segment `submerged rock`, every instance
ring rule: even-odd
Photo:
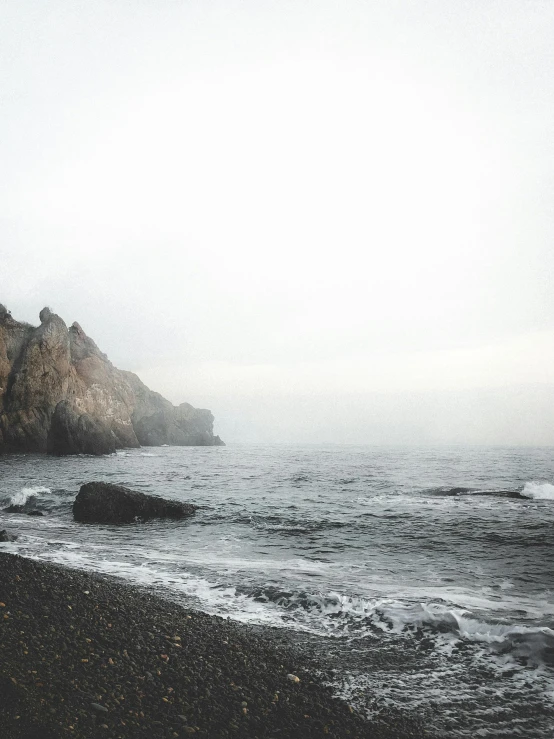
[[[158,445],[219,445],[224,443],[213,432],[214,417],[209,410],[197,409],[186,403],[176,407],[159,394],[152,391],[134,374],[116,368],[76,322],[69,329],[64,321],[47,307],[40,312],[41,325],[37,328],[14,320],[6,308],[0,304],[0,452],[45,452],[56,455],[113,453],[116,449]]]
[[[11,534],[6,530],[1,530],[0,533],[0,543],[8,542],[12,542],[16,540],[17,536]]]
[[[9,505],[3,509],[4,512],[11,513],[25,513],[27,512],[24,505],[15,504],[11,504]]]
[[[26,515],[31,516],[37,517],[44,516],[43,512],[34,508],[27,508],[25,505],[11,504],[2,510],[8,513],[22,513]]]
[[[73,516],[76,521],[90,523],[129,523],[139,520],[145,520],[156,518],[182,519],[193,515],[198,506],[190,504],[172,501],[131,490],[125,487],[108,483],[98,482],[90,482],[81,487],[73,505]]]

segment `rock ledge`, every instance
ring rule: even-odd
[[[69,329],[64,321],[47,307],[40,312],[40,326],[36,327],[16,321],[5,307],[0,304],[0,453],[40,452],[56,455],[79,454],[110,454],[117,449],[167,445],[189,446],[215,446],[224,444],[213,432],[214,417],[209,410],[195,408],[187,402],[177,406],[150,389],[133,373],[117,369],[76,322]]]

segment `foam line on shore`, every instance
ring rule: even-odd
[[[35,735],[47,739],[68,735],[84,739],[179,737],[194,735],[206,737],[321,737],[373,737],[377,739],[426,736],[422,730],[393,713],[371,724],[355,713],[315,676],[319,666],[281,638],[272,640],[271,630],[261,632],[231,621],[190,610],[156,597],[148,591],[100,576],[0,552],[0,652],[0,717],[4,739]],[[299,683],[290,679],[291,674],[300,678]]]

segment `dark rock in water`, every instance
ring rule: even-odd
[[[36,510],[37,500],[35,495],[29,495],[23,504],[12,503],[2,510],[6,512],[11,513],[22,513],[29,514],[33,511]]]
[[[6,308],[0,304],[0,452],[45,452],[56,455],[113,453],[117,448],[131,448],[143,445],[222,445],[221,439],[213,434],[213,416],[209,410],[197,409],[186,403],[175,407],[167,400],[144,385],[136,375],[116,369],[76,322],[68,329],[62,319],[46,307],[40,313],[41,325],[37,328],[14,320]]]
[[[190,504],[167,500],[131,490],[125,487],[101,482],[86,483],[81,487],[73,505],[73,513],[75,520],[88,523],[129,523],[138,520],[147,520],[153,518],[162,518],[181,519],[193,515],[198,506]]]
[[[12,542],[16,540],[17,536],[11,534],[6,530],[1,530],[0,533],[0,542]]]
[[[11,503],[5,508],[3,510],[8,513],[22,513],[28,515],[41,515],[43,514],[37,511],[37,499],[36,495],[31,495],[26,498],[25,502],[21,504],[15,503]]]
[[[12,513],[23,513],[30,516],[43,516],[44,514],[43,512],[33,508],[29,508],[25,505],[12,504],[3,509],[5,512]]]

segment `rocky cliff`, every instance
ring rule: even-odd
[[[14,320],[4,306],[0,305],[0,452],[46,452],[52,454],[101,454],[114,452],[118,448],[163,445],[220,445],[224,443],[213,432],[213,416],[210,411],[197,409],[186,403],[176,407],[160,395],[148,389],[134,373],[117,370],[76,322],[68,329],[62,319],[47,308],[41,311],[39,328]]]

